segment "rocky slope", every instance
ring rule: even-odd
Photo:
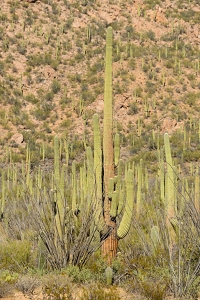
[[[65,0],[55,1],[51,0],[31,1],[4,0],[1,6],[0,15],[0,108],[1,152],[5,154],[5,145],[10,145],[15,151],[22,154],[24,145],[28,142],[33,150],[37,149],[42,142],[50,143],[55,134],[69,138],[78,135],[80,139],[86,141],[91,131],[91,117],[94,112],[98,112],[102,119],[103,111],[105,37],[106,26],[112,25],[114,33],[113,82],[114,106],[114,121],[117,129],[124,138],[124,146],[131,144],[132,136],[148,135],[153,131],[161,133],[167,132],[172,133],[189,122],[198,122],[199,117],[200,75],[199,71],[200,7],[198,1],[152,1],[148,0],[124,1],[116,0],[104,1],[75,1]],[[14,133],[23,134],[23,143],[18,143],[13,137]]]

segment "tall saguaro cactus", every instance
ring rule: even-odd
[[[104,183],[103,181],[104,189],[104,217],[106,225],[111,229],[111,231],[108,236],[103,243],[102,252],[103,256],[112,257],[116,257],[117,247],[116,223],[111,220],[110,213],[110,200],[108,194],[108,185],[109,179],[114,177],[114,161],[113,138],[113,110],[112,87],[112,37],[113,39],[112,27],[108,27],[107,31],[106,40],[106,50],[105,73],[105,79],[104,102],[104,116],[103,139],[103,155]]]
[[[118,245],[118,240],[125,237],[129,230],[131,222],[133,209],[133,192],[134,194],[133,185],[133,175],[131,170],[128,171],[128,175],[125,179],[126,199],[125,205],[123,205],[123,191],[121,188],[121,165],[119,162],[119,152],[117,155],[117,159],[114,159],[113,123],[112,75],[112,39],[113,35],[112,31],[112,27],[108,27],[106,38],[106,53],[105,76],[104,105],[104,115],[103,138],[103,166],[102,164],[103,170],[103,192],[102,196],[103,206],[103,212],[104,222],[107,228],[107,233],[103,237],[102,252],[102,256],[107,258],[108,263],[111,264],[112,258],[116,257]],[[121,213],[122,205],[124,208],[124,214],[118,229],[116,223],[116,217]],[[118,168],[118,176],[114,177],[114,162],[119,163]],[[115,142],[115,147],[119,148],[119,136],[117,136],[117,140]],[[113,188],[110,188],[110,183],[114,181]],[[94,135],[97,134],[97,130],[94,130]]]

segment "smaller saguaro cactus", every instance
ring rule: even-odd
[[[105,270],[105,274],[106,280],[107,285],[111,285],[113,280],[113,271],[111,267],[107,267]]]
[[[175,195],[176,184],[175,183],[175,175],[171,153],[171,149],[169,140],[169,136],[166,132],[164,135],[164,143],[166,160],[166,164],[167,164],[166,168],[167,170],[165,178],[165,200],[167,219],[169,220],[175,218],[177,206]]]

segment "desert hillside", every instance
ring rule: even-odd
[[[154,132],[160,134],[167,132],[171,134],[178,129],[182,130],[193,123],[198,127],[199,117],[199,90],[200,86],[199,61],[200,52],[199,47],[200,6],[198,1],[152,1],[148,0],[124,1],[71,1],[63,0],[59,1],[45,0],[28,2],[13,0],[2,0],[0,15],[0,106],[1,154],[5,153],[5,145],[12,147],[16,155],[15,159],[19,160],[24,153],[24,145],[28,143],[32,150],[36,152],[36,157],[42,143],[50,144],[54,135],[61,136],[73,141],[76,135],[87,144],[91,130],[91,118],[96,111],[102,120],[103,112],[104,70],[105,48],[105,36],[106,28],[111,24],[114,34],[113,79],[114,119],[115,127],[121,134],[126,151],[125,156],[129,156],[133,138],[141,135],[146,136]]]

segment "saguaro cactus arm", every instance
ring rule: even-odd
[[[124,238],[127,234],[130,228],[132,219],[133,209],[134,197],[133,178],[133,171],[130,169],[129,169],[127,174],[126,183],[126,202],[124,214],[121,221],[120,225],[117,231],[117,237],[120,239]]]

